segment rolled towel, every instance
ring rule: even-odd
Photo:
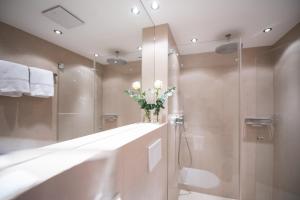
[[[29,67],[30,74],[30,78],[29,82],[30,84],[30,92],[29,94],[30,96],[39,97],[45,98],[54,96],[54,81],[53,72],[46,70],[38,68],[33,67]]]
[[[1,60],[0,61],[0,95],[14,97],[19,97],[23,95],[23,93],[27,93],[30,91],[29,84],[29,71],[28,67],[23,65],[7,61]]]

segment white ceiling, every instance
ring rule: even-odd
[[[89,58],[96,52],[103,55],[97,58],[98,62],[105,63],[106,58],[111,57],[112,50],[118,49],[124,52],[123,57],[129,60],[137,60],[141,53],[135,49],[141,44],[143,27],[152,26],[151,20],[147,16],[145,11],[141,10],[140,15],[134,16],[130,11],[131,7],[135,5],[142,9],[142,7],[139,0],[26,0],[0,0],[0,20],[6,23],[70,50]],[[196,53],[211,50],[222,42],[218,41],[223,38],[226,33],[232,33],[236,38],[241,37],[245,47],[250,47],[271,45],[275,42],[296,24],[300,22],[300,0],[158,0],[161,9],[154,11],[150,9],[151,0],[142,0],[156,25],[165,23],[169,24],[181,54],[187,54]],[[65,29],[42,15],[41,11],[60,4],[85,22],[84,25],[70,29]],[[52,33],[54,28],[60,29],[65,33],[61,36]],[[200,41],[196,44],[190,44],[190,38],[197,37]],[[265,34],[261,31],[267,27],[271,27],[274,29],[269,33]]]
[[[135,4],[142,10],[139,0],[0,0],[0,21],[8,24],[70,50],[86,57],[92,58],[95,52],[101,55],[97,59],[98,62],[105,63],[106,59],[113,56],[114,50],[121,50],[120,57],[124,57],[128,60],[138,60],[142,53],[137,50],[142,41],[142,27],[153,26],[150,19],[143,10],[138,16],[133,15],[130,11]],[[85,22],[83,25],[70,29],[66,29],[52,21],[43,15],[41,12],[57,5],[60,5]],[[58,29],[63,31],[63,35],[56,35],[52,29]]]
[[[221,40],[226,33],[231,33],[237,37],[241,37],[245,47],[251,47],[271,45],[275,42],[296,24],[300,22],[300,0],[158,0],[161,8],[157,11],[152,11],[149,9],[151,16],[156,24],[168,23],[169,24],[181,54],[188,54],[201,52],[210,46],[217,46],[218,42],[211,43],[207,41]],[[189,40],[194,37],[198,38],[200,42],[195,45],[191,44]],[[262,33],[262,29],[272,27],[274,30],[267,34]],[[148,2],[152,0],[142,0]],[[201,43],[202,40],[206,42]]]

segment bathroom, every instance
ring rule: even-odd
[[[300,127],[300,0],[275,1],[267,0],[215,0],[205,1],[189,0],[185,1],[175,0],[90,0],[86,1],[54,0],[38,1],[0,0],[0,199],[40,199],[161,200],[300,200],[300,159],[299,155]],[[141,96],[145,97],[146,104],[141,104]]]

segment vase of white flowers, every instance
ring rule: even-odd
[[[175,91],[175,87],[171,87],[166,90],[167,91],[162,91],[162,81],[158,80],[154,82],[154,87],[149,89],[145,91],[142,91],[140,82],[137,81],[132,83],[132,88],[125,91],[126,94],[128,95],[135,101],[139,104],[140,108],[144,110],[144,117],[143,122],[159,123],[161,119],[160,113],[161,109],[165,109],[164,105],[168,98],[169,97],[173,95]]]

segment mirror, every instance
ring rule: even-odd
[[[142,61],[143,31],[145,27],[155,27],[140,0],[112,0],[106,1],[102,0],[54,1],[36,1],[0,0],[0,60],[20,64],[24,66],[48,70],[54,73],[54,95],[46,98],[22,94],[20,97],[0,96],[0,155],[17,150],[38,147],[95,133],[133,123],[140,122],[141,112],[137,104],[124,94],[124,90],[131,87],[132,82],[141,80],[141,69]],[[154,57],[154,44],[152,49],[148,50],[146,56]],[[154,31],[150,41],[154,42]]]

